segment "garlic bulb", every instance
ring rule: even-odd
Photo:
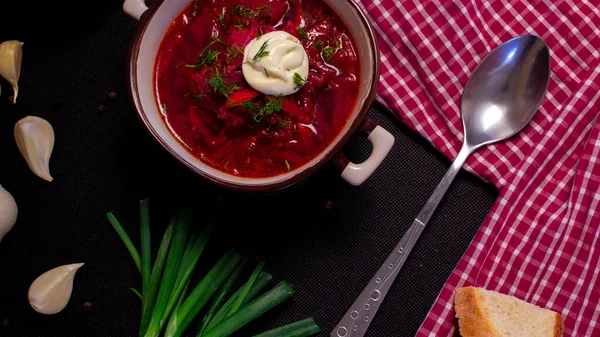
[[[9,40],[0,44],[0,75],[6,79],[12,86],[14,91],[13,98],[13,103],[16,103],[18,92],[18,82],[20,75],[22,59],[22,47],[24,43],[16,40]]]
[[[53,179],[49,171],[49,161],[53,150],[55,138],[53,128],[49,122],[39,117],[31,116],[27,116],[16,123],[14,130],[14,134],[17,145],[21,153],[25,159],[30,169],[41,178],[48,181],[52,181]]]
[[[85,264],[79,263],[77,264],[63,265],[50,270],[38,277],[31,285],[28,293],[28,297],[31,307],[36,311],[43,314],[55,314],[63,310],[67,305],[72,293],[73,281],[76,271]]]
[[[17,204],[11,194],[7,191],[0,185],[0,242],[6,234],[11,230],[16,221],[18,212]]]

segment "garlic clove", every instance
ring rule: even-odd
[[[17,145],[21,153],[25,159],[30,169],[41,178],[47,181],[52,181],[53,179],[49,171],[49,161],[53,150],[55,138],[53,128],[49,122],[39,117],[33,116],[27,116],[16,123],[14,130],[14,134]]]
[[[18,211],[17,205],[12,195],[7,191],[0,185],[0,241],[2,241],[3,237],[10,231],[16,222]]]
[[[0,44],[0,75],[6,79],[12,86],[14,91],[13,98],[13,103],[15,103],[18,95],[18,82],[20,75],[22,60],[22,47],[24,43],[16,40],[9,40]]]
[[[82,263],[76,263],[78,264],[63,265],[50,270],[39,276],[31,285],[28,293],[28,297],[31,307],[37,312],[50,315],[55,314],[63,310],[66,306],[71,297],[74,277],[77,270],[85,264]]]

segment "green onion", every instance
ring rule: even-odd
[[[262,261],[258,263],[245,286],[231,309],[228,314],[229,317],[236,312],[242,305],[242,304],[249,292],[252,286],[255,282],[261,272],[263,268],[265,263]]]
[[[186,299],[177,312],[173,313],[168,323],[165,336],[170,337],[180,337],[210,299],[218,290],[225,281],[225,280],[242,260],[242,256],[230,248],[205,276],[202,280]]]
[[[130,288],[130,290],[136,294],[141,300],[142,298],[142,296],[140,292],[134,288]]]
[[[275,329],[253,336],[254,337],[306,337],[311,336],[320,332],[321,330],[319,326],[316,323],[313,318],[309,318],[284,326]]]
[[[167,308],[168,303],[174,291],[182,258],[184,254],[190,219],[188,211],[180,211],[177,215],[177,223],[174,232],[173,239],[163,272],[163,276],[160,284],[160,288],[156,299],[154,308],[148,328],[145,334],[146,337],[157,337],[160,333],[165,322],[162,321],[163,315]]]
[[[203,337],[226,337],[237,331],[250,322],[254,320],[273,308],[287,300],[293,296],[295,292],[291,285],[284,280],[272,289],[255,300],[242,307],[242,308],[227,318],[221,323],[206,333]]]
[[[152,263],[151,260],[151,243],[149,213],[149,204],[148,199],[140,200],[140,222],[141,244],[141,262],[142,284],[142,293],[145,293],[147,290],[151,274]]]
[[[224,319],[225,319],[239,296],[245,287],[244,285],[230,297],[230,299],[220,308],[206,328],[206,331],[211,329],[217,325]],[[273,278],[272,275],[266,272],[261,272],[261,273],[243,302],[242,306],[246,304],[257,296],[270,282]]]
[[[208,311],[203,320],[202,326],[198,332],[197,336],[201,337],[210,322],[219,309],[225,301],[227,296],[242,272],[246,263],[248,259],[245,257],[237,268],[223,285],[217,294],[214,298]]]
[[[182,292],[181,293],[174,308],[172,309],[175,311],[179,310],[179,309],[184,301],[191,282],[191,279],[187,279],[189,280],[186,282]]]
[[[181,269],[184,270],[182,279],[178,281],[178,285],[171,297],[171,298],[163,315],[162,319],[163,323],[167,321],[171,312],[177,301],[184,292],[183,291],[185,287],[188,283],[204,249],[213,231],[214,227],[211,222],[211,224],[205,228],[195,241],[190,251],[189,256],[185,259]]]
[[[177,220],[177,216],[174,216],[170,222],[163,236],[154,264],[148,286],[148,291],[144,294],[142,302],[142,318],[139,332],[140,336],[144,336],[151,318],[152,311],[154,306],[156,295],[159,288],[162,273],[169,250],[173,235],[174,228]]]
[[[109,221],[125,245],[129,252],[140,273],[141,273],[141,267],[140,256],[136,248],[127,234],[121,225],[112,212],[108,212],[107,217]]]

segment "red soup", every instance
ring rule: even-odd
[[[192,154],[210,166],[236,176],[258,178],[275,176],[300,167],[313,159],[335,139],[347,122],[357,99],[359,78],[359,65],[353,42],[344,23],[320,0],[195,0],[176,18],[166,33],[158,52],[155,74],[156,95],[166,123],[171,131]],[[309,60],[309,72],[306,78],[294,78],[297,92],[286,96],[261,94],[249,85],[242,72],[245,48],[253,39],[274,31],[284,31],[294,36],[303,47]]]

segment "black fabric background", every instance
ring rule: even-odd
[[[179,205],[190,204],[200,217],[217,213],[220,226],[201,262],[200,275],[228,246],[263,257],[276,281],[287,280],[296,288],[295,298],[241,331],[238,336],[246,336],[313,315],[323,330],[319,336],[327,336],[412,222],[450,164],[420,137],[378,106],[369,115],[395,135],[396,145],[380,169],[361,187],[351,187],[327,167],[301,185],[274,196],[252,196],[224,192],[200,180],[168,156],[142,129],[126,99],[125,72],[126,53],[136,22],[121,12],[121,1],[110,1],[92,5],[93,11],[86,10],[76,16],[66,12],[73,3],[1,4],[0,11],[7,19],[0,22],[0,41],[17,38],[25,42],[20,94],[16,106],[8,103],[11,87],[2,79],[0,103],[0,183],[13,194],[19,206],[18,223],[0,244],[0,318],[0,336],[90,336],[136,336],[141,304],[128,288],[140,286],[140,277],[128,254],[104,216],[107,211],[113,210],[138,244],[138,200],[149,196],[151,202],[153,242],[156,246],[169,217]],[[466,173],[461,172],[405,265],[370,328],[370,337],[413,336],[433,303],[445,281],[468,246],[498,195],[494,188]],[[28,114],[44,117],[53,124],[57,138],[50,165],[55,181],[48,183],[33,175],[20,155],[13,139],[13,125]],[[51,316],[39,315],[28,306],[27,289],[36,276],[58,265],[85,262],[76,276],[72,298],[64,312]],[[370,151],[368,142],[357,136],[347,145],[346,154],[356,161],[364,160]],[[97,112],[97,99],[114,90],[118,98],[107,102],[105,112]],[[92,303],[86,311],[84,302]]]

